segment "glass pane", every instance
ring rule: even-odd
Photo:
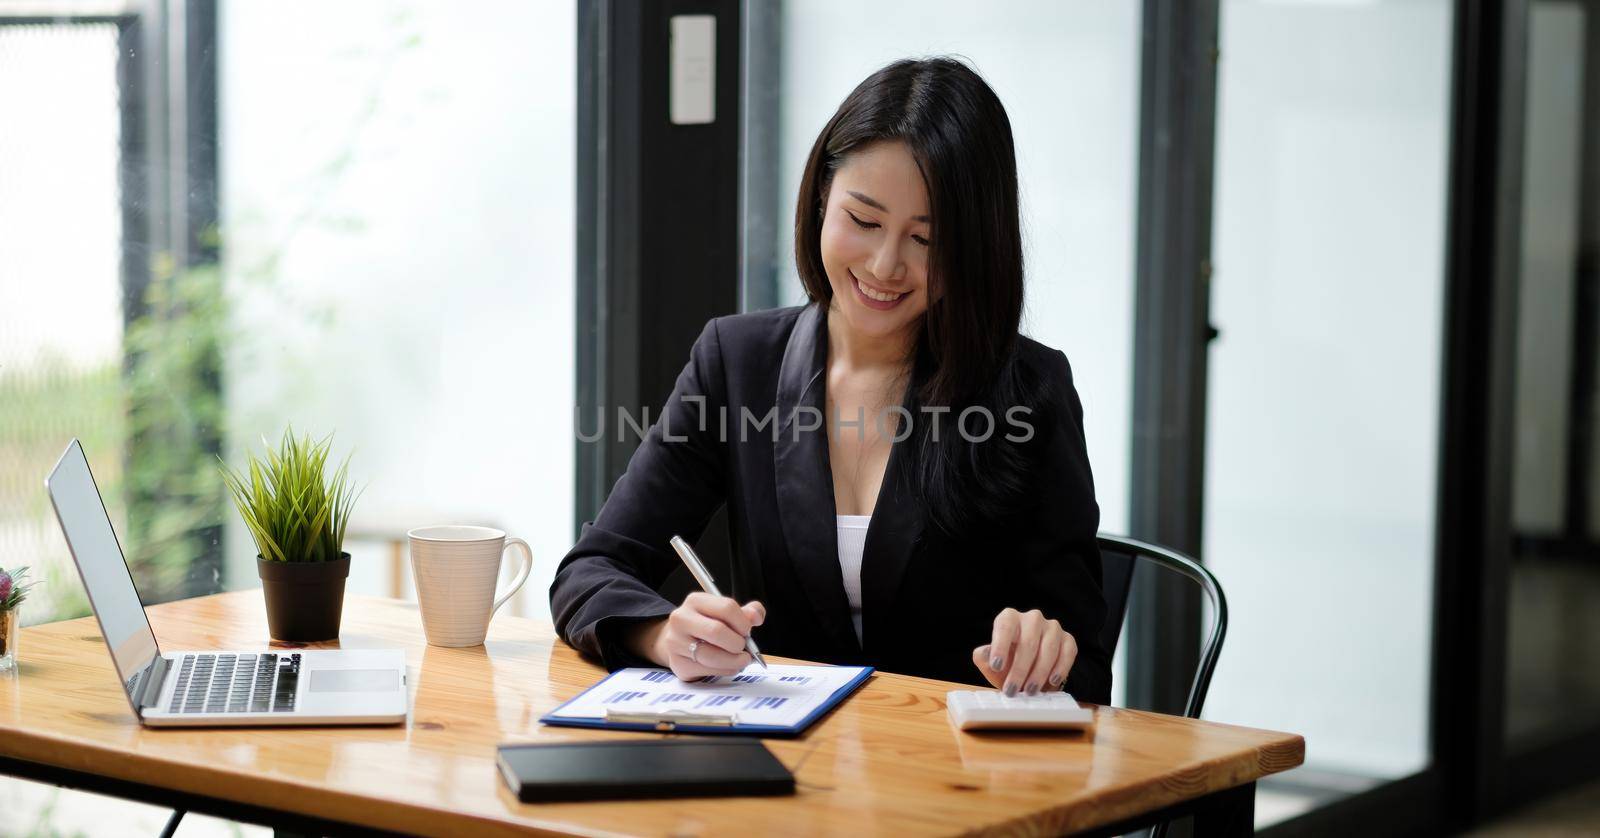
[[[0,26],[0,158],[0,320],[0,565],[31,565],[33,578],[68,583],[39,585],[20,609],[24,624],[88,614],[88,606],[42,486],[43,479],[74,435],[81,436],[119,529],[126,523],[122,450],[126,442],[120,378],[123,334],[121,274],[122,230],[118,176],[119,125],[116,26],[102,25]]]
[[[337,434],[338,449],[352,454],[351,473],[367,486],[353,521],[352,589],[410,595],[409,569],[395,575],[392,551],[408,528],[433,523],[487,523],[529,540],[536,557],[535,570],[512,607],[530,614],[547,614],[546,589],[572,534],[573,246],[575,75],[574,4],[504,2],[460,4],[368,0],[317,9],[317,26],[266,4],[225,3],[220,36],[224,281],[234,305],[225,393],[230,455],[291,423],[300,431]],[[230,513],[227,576],[241,585],[254,585],[254,546]]]
[[[1206,706],[1208,719],[1300,732],[1308,741],[1306,766],[1262,787],[1257,823],[1274,821],[1321,801],[1417,771],[1428,763],[1428,715],[1450,66],[1451,6],[1448,2],[1293,3],[1228,0],[1222,7],[1215,193],[1213,319],[1221,332],[1210,359],[1204,557],[1224,585],[1230,606],[1231,627]],[[1352,684],[1384,683],[1383,701],[1352,700]]]
[[[488,523],[528,539],[539,560],[513,610],[542,615],[555,560],[571,546],[572,497],[575,7],[571,4],[441,4],[364,0],[317,9],[315,21],[252,3],[220,3],[214,34],[195,29],[191,65],[120,51],[115,24],[0,25],[0,351],[0,562],[34,565],[44,582],[23,612],[28,622],[87,614],[86,602],[40,485],[69,438],[82,437],[146,602],[258,586],[254,546],[222,492],[216,455],[234,464],[286,429],[333,438],[362,494],[345,547],[354,556],[350,592],[409,595],[402,545],[406,528],[435,523]],[[120,127],[133,123],[144,138],[172,129],[172,140],[130,150],[119,147]],[[118,175],[150,180],[147,189],[123,195]],[[150,219],[150,229],[122,227],[126,209]],[[216,206],[202,205],[212,176],[218,185]],[[214,91],[216,128],[202,118]],[[192,260],[168,244],[189,238]]]
[[[1008,111],[1017,150],[1027,271],[1025,333],[1068,354],[1085,408],[1086,431],[1104,531],[1125,532],[1127,517],[1132,331],[1133,247],[1136,187],[1140,17],[1137,3],[1065,2],[890,2],[866,4],[829,0],[784,5],[778,96],[778,178],[774,205],[752,209],[775,216],[780,304],[793,306],[804,299],[792,261],[792,220],[801,171],[810,148],[824,124],[854,86],[883,65],[904,57],[944,54],[964,56],[996,91]]]
[[[1522,226],[1512,521],[1518,534],[1558,537],[1565,531],[1573,349],[1575,274],[1580,176],[1584,13],[1577,4],[1536,2],[1530,5],[1523,166]]]
[[[1600,726],[1600,648],[1587,640],[1600,630],[1600,569],[1594,561],[1593,535],[1585,541],[1582,521],[1568,519],[1567,482],[1575,454],[1567,430],[1572,419],[1573,373],[1580,330],[1594,331],[1597,312],[1579,312],[1576,307],[1583,202],[1600,197],[1582,194],[1584,160],[1585,78],[1592,62],[1585,52],[1585,7],[1571,2],[1534,2],[1529,7],[1523,165],[1513,516],[1519,550],[1510,569],[1505,735],[1513,750],[1525,749]],[[1600,482],[1587,474],[1591,494]],[[1590,529],[1600,519],[1591,512]]]

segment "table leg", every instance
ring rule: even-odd
[[[1090,836],[1125,838],[1135,833],[1144,838],[1210,838],[1214,836],[1251,836],[1254,832],[1254,806],[1255,786],[1253,782],[1209,794],[1136,816],[1127,820],[1098,827],[1083,833]]]
[[[1252,782],[1211,794],[1197,801],[1194,817],[1194,836],[1248,836],[1254,834],[1254,808],[1256,784]]]

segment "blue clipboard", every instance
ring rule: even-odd
[[[573,698],[540,717],[539,722],[546,725],[618,730],[707,734],[728,734],[778,738],[798,736],[818,719],[830,711],[865,682],[875,671],[874,667],[862,667],[860,672],[849,681],[834,691],[805,717],[792,726],[756,724],[698,724],[674,720],[670,714],[660,714],[647,721],[620,721],[589,717],[563,717],[558,715],[565,708],[589,693],[607,685],[624,670],[614,672]]]

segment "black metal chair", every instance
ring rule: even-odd
[[[1211,603],[1211,623],[1191,685],[1184,712],[1188,718],[1199,718],[1226,634],[1228,617],[1226,600],[1221,585],[1211,572],[1188,556],[1160,546],[1129,538],[1102,534],[1098,536],[1103,568],[1103,588],[1108,610],[1107,620],[1100,639],[1109,653],[1113,655],[1121,635],[1135,571],[1140,565],[1151,565],[1180,574],[1197,583]]]
[[[1106,623],[1102,629],[1101,640],[1110,655],[1114,653],[1121,635],[1136,570],[1143,564],[1178,573],[1197,583],[1210,601],[1212,620],[1192,682],[1184,712],[1185,717],[1199,718],[1226,633],[1228,615],[1226,601],[1221,585],[1210,571],[1186,555],[1156,545],[1130,538],[1100,534],[1097,539],[1102,558],[1103,588],[1108,610]],[[1150,829],[1150,838],[1165,838],[1171,823],[1161,823]]]

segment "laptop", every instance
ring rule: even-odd
[[[265,649],[250,651],[163,651],[157,644],[130,572],[79,441],[74,438],[45,482],[52,503],[134,714],[147,726],[220,726],[384,724],[402,723],[407,717],[406,668],[402,649],[348,650]]]

